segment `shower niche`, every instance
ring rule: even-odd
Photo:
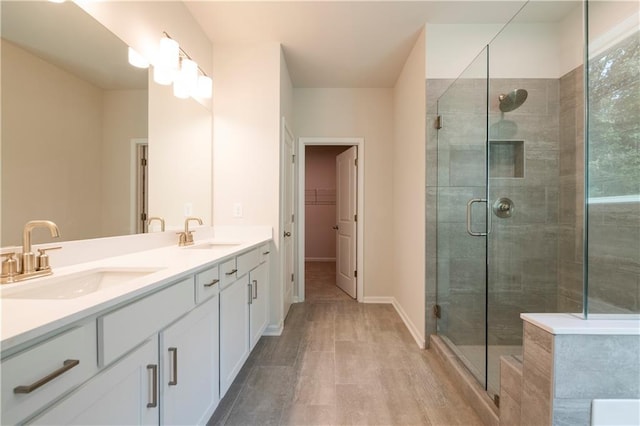
[[[525,178],[525,169],[524,140],[489,140],[489,169],[491,178]]]

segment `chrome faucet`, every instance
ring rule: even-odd
[[[46,251],[62,248],[60,247],[54,247],[42,249],[38,249],[40,255],[36,256],[32,251],[31,234],[33,229],[39,227],[48,227],[52,237],[56,238],[60,236],[58,227],[54,222],[46,220],[34,220],[26,223],[23,230],[23,239],[22,254],[20,255],[21,265],[13,258],[14,253],[7,253],[3,254],[6,258],[2,263],[2,273],[0,276],[0,283],[4,284],[52,274],[48,256]]]
[[[189,231],[189,221],[197,221],[201,225],[203,224],[202,219],[197,217],[187,217],[185,220],[185,228],[184,232],[178,233],[179,237],[179,246],[188,246],[194,244],[193,237],[193,231]]]
[[[147,224],[150,225],[152,221],[156,220],[160,222],[161,228],[161,232],[164,232],[165,230],[165,222],[164,218],[160,217],[149,217],[147,221]]]

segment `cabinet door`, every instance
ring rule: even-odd
[[[161,377],[162,387],[161,424],[204,424],[213,413],[219,401],[218,384],[219,380],[218,369],[218,331],[219,297],[215,296],[160,333],[160,339],[162,372]]]
[[[122,359],[103,371],[39,416],[32,420],[31,424],[51,425],[56,424],[93,425],[98,424],[121,425],[150,425],[159,423],[158,362],[158,342],[156,336]]]
[[[252,302],[250,306],[250,333],[251,339],[249,348],[253,349],[262,335],[267,326],[268,320],[268,306],[269,284],[269,262],[262,264],[250,272],[250,279],[252,290]]]
[[[222,398],[230,386],[249,355],[249,308],[250,288],[247,274],[219,292],[220,294],[220,397]]]

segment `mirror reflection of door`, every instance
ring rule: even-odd
[[[148,147],[148,143],[136,143],[136,157],[135,161],[136,167],[136,180],[135,184],[136,204],[135,218],[136,228],[136,233],[144,233],[148,232]]]

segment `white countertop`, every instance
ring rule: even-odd
[[[177,240],[175,236],[176,244],[138,251],[132,253],[130,247],[126,249],[129,253],[122,255],[113,255],[113,239],[107,239],[111,247],[107,250],[111,256],[89,261],[61,267],[57,267],[53,257],[51,262],[54,274],[50,276],[4,285],[0,289],[1,323],[0,327],[1,347],[3,352],[84,318],[112,308],[129,300],[154,291],[183,277],[217,263],[226,258],[271,240],[271,228],[255,227],[250,231],[245,230],[237,232],[227,229],[215,233],[215,238],[198,239],[199,234],[195,235],[195,244],[210,243],[239,243],[231,246],[220,246],[208,249],[193,249],[177,246]],[[104,268],[158,269],[158,271],[129,281],[124,285],[113,286],[80,297],[67,299],[25,299],[2,297],[18,288],[23,289],[40,286],[45,280],[58,279],[79,272]],[[86,243],[93,250],[99,253],[101,249],[100,238]],[[121,237],[125,243],[146,238],[143,236]]]
[[[625,315],[617,314],[613,315],[603,314],[593,314],[589,315],[589,319],[584,319],[581,314],[557,313],[524,313],[519,316],[524,320],[554,335],[571,334],[594,335],[640,335],[640,315],[629,314]]]

